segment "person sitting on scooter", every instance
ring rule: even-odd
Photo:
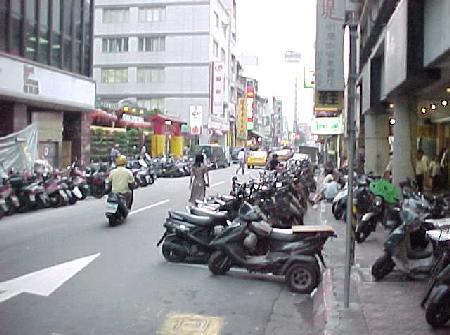
[[[127,162],[127,158],[123,155],[119,155],[116,159],[116,163],[117,167],[110,172],[108,179],[111,182],[112,192],[119,193],[123,194],[126,200],[127,209],[131,209],[132,204],[133,200],[133,192],[132,192],[134,181],[134,177],[131,171],[126,168]]]

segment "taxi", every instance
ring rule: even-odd
[[[249,151],[248,153],[247,162],[247,166],[248,168],[259,167],[265,167],[265,166],[267,162],[267,157],[268,155],[266,151]]]

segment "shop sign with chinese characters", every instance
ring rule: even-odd
[[[247,117],[246,102],[244,98],[240,98],[242,99],[239,99],[239,107],[237,112],[236,125],[236,137],[241,140],[246,140],[247,138]]]
[[[316,43],[316,67],[315,72],[316,80],[315,85],[317,91],[344,91],[343,50],[343,44],[345,13],[345,0],[317,0]]]
[[[343,123],[341,117],[320,117],[314,119],[311,126],[311,134],[320,135],[336,135],[343,134]]]
[[[223,116],[224,112],[223,106],[224,100],[224,90],[225,86],[224,79],[224,67],[223,63],[217,62],[213,62],[213,69],[212,73],[213,77],[212,88],[212,114],[218,116]]]

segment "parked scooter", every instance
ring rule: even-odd
[[[402,223],[391,232],[384,244],[384,254],[378,258],[372,267],[371,271],[373,276],[376,280],[380,280],[388,274],[396,267],[404,273],[413,278],[422,278],[428,274],[431,268],[433,261],[433,251],[432,244],[425,239],[425,232],[430,229],[430,224],[425,223],[425,219],[430,215],[426,212],[429,208],[429,204],[422,199],[417,199],[411,198],[403,201],[402,208],[400,215]]]
[[[422,301],[421,306],[426,308],[426,321],[433,327],[442,327],[450,318],[450,233],[448,229],[450,228],[450,218],[440,220],[429,220],[437,229],[427,231],[427,237],[431,240],[435,247],[435,258],[430,275],[425,296]]]
[[[191,214],[179,211],[169,211],[169,215],[164,224],[166,231],[157,244],[158,247],[162,242],[162,251],[164,258],[170,262],[180,262],[184,261],[205,262],[208,260],[211,250],[209,244],[213,237],[220,231],[220,227],[227,226],[227,212],[215,212],[202,208],[196,208],[191,210],[197,214]]]
[[[211,272],[216,275],[222,275],[226,273],[233,267],[239,267],[244,268],[251,272],[271,273],[285,276],[285,281],[292,292],[311,293],[319,284],[321,277],[319,260],[323,263],[323,258],[321,252],[326,241],[329,237],[335,235],[334,230],[328,226],[302,226],[296,230],[287,229],[275,230],[268,223],[261,221],[261,213],[253,206],[245,202],[240,211],[239,217],[242,223],[237,223],[228,227],[213,240],[210,245],[216,249],[209,259],[208,266]]]

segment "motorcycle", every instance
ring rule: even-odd
[[[412,278],[422,278],[428,274],[431,268],[433,261],[433,246],[425,238],[426,231],[429,230],[431,225],[425,222],[429,215],[427,212],[429,205],[421,199],[414,199],[412,198],[403,200],[402,209],[400,215],[402,221],[400,225],[394,229],[392,231],[384,243],[384,254],[377,259],[373,265],[371,271],[372,275],[376,280],[380,280],[390,273],[396,267],[402,272]]]
[[[285,282],[291,291],[301,293],[311,293],[318,285],[321,279],[321,272],[319,261],[325,266],[321,252],[328,237],[335,236],[334,230],[328,226],[307,226],[295,227],[299,230],[285,229],[276,230],[267,223],[261,220],[262,216],[258,209],[248,203],[244,203],[239,212],[240,223],[236,223],[223,230],[209,245],[216,250],[211,255],[208,262],[208,269],[215,275],[222,275],[226,273],[233,267],[238,267],[246,269],[250,272],[272,273],[285,276]]]
[[[429,230],[426,234],[435,246],[435,260],[430,273],[430,278],[427,286],[426,293],[420,305],[426,309],[426,321],[434,328],[441,327],[449,320],[450,316],[450,233],[448,229],[450,228],[450,219],[446,218],[443,223],[438,220],[431,220],[431,223],[438,229]]]
[[[93,196],[97,198],[102,198],[105,194],[105,183],[108,173],[108,169],[107,164],[99,163],[95,163],[90,165],[90,166],[86,168],[86,180],[89,187],[90,192],[89,193]]]
[[[124,194],[114,192],[110,192],[107,197],[105,215],[108,220],[109,226],[113,227],[122,224],[128,215],[129,211],[126,205],[126,200]]]
[[[197,214],[191,214],[178,211],[169,211],[169,215],[164,224],[166,231],[156,245],[158,246],[162,244],[162,252],[165,259],[170,262],[194,261],[199,262],[206,262],[210,254],[211,250],[209,243],[221,227],[227,226],[227,212],[214,212],[207,209],[192,209]]]

